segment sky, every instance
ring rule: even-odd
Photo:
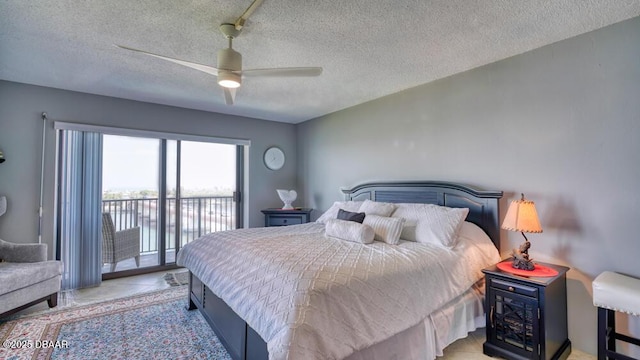
[[[111,190],[115,191],[132,190],[158,190],[159,155],[160,139],[155,139],[108,135],[103,135],[103,191]],[[181,185],[183,190],[195,190],[221,188],[235,189],[235,145],[209,143],[188,141],[181,141]],[[175,188],[176,160],[176,141],[169,140],[167,157],[168,189]]]

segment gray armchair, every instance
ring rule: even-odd
[[[115,231],[115,227],[110,213],[102,213],[102,234],[103,238],[102,247],[102,255],[103,263],[111,264],[110,272],[114,272],[117,262],[134,257],[137,268],[140,264],[140,227],[136,227],[120,231]]]
[[[49,307],[56,307],[61,284],[62,262],[53,260],[47,260],[47,244],[16,244],[0,240],[0,317],[4,317],[47,299]]]

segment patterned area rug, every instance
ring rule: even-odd
[[[186,310],[187,287],[177,286],[165,290],[123,298],[111,301],[75,307],[23,317],[5,322],[0,322],[0,359],[209,359],[230,359],[229,355],[202,316],[197,310],[191,311]]]
[[[165,281],[171,286],[175,286],[188,285],[189,281],[189,272],[187,271],[182,271],[180,272],[166,273],[164,277]]]

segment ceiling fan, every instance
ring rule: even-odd
[[[304,77],[319,76],[323,69],[320,67],[296,67],[276,68],[254,69],[242,69],[242,55],[231,47],[233,39],[239,36],[245,23],[248,18],[262,2],[264,0],[255,0],[234,23],[222,23],[219,28],[222,33],[228,40],[228,47],[218,51],[217,60],[217,67],[210,66],[152,53],[142,50],[115,44],[115,46],[126,50],[133,51],[178,64],[184,66],[212,75],[217,76],[218,84],[223,88],[225,101],[227,105],[233,105],[235,98],[236,91],[241,85],[243,77]]]

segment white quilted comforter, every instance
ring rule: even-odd
[[[491,243],[461,242],[452,250],[432,245],[401,241],[400,245],[390,245],[380,242],[366,245],[325,237],[323,224],[314,223],[295,226],[245,229],[209,234],[185,246],[178,254],[177,263],[186,267],[221,298],[267,342],[270,359],[340,359],[383,340],[418,323],[451,299],[461,294],[482,277],[481,269],[499,260],[497,251]]]

